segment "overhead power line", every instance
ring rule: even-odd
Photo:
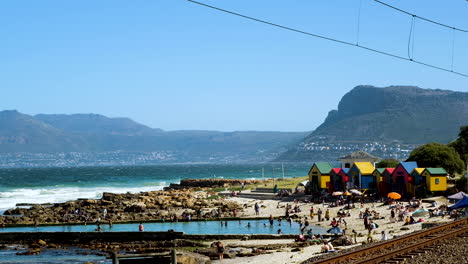
[[[400,12],[428,22],[457,31],[468,33],[468,30],[455,27],[445,24],[439,22],[423,17],[417,15],[401,9],[386,3],[378,0],[372,0],[378,3],[383,5]]]
[[[250,20],[265,24],[286,30],[326,40],[355,47],[358,47],[365,50],[396,58],[403,60],[412,62],[432,68],[456,74],[464,77],[468,77],[468,74],[467,74],[438,66],[413,59],[409,57],[408,58],[395,54],[390,53],[369,47],[361,45],[357,43],[353,43],[346,41],[320,35],[289,27],[263,20],[248,16],[238,13],[217,7],[200,2],[192,0],[186,0],[198,5],[240,17]]]

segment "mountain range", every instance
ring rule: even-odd
[[[243,161],[330,161],[355,150],[364,150],[382,157],[395,157],[399,155],[406,155],[415,147],[426,142],[436,142],[447,143],[457,138],[459,127],[468,124],[468,93],[436,89],[427,89],[411,86],[392,86],[383,88],[360,84],[342,97],[336,110],[330,111],[324,122],[312,132],[237,131],[229,132],[194,130],[166,131],[140,124],[128,118],[111,118],[97,114],[52,115],[42,114],[33,116],[10,110],[0,112],[0,153],[48,153],[81,152],[86,153],[109,152],[164,152],[163,158],[170,156],[170,162]]]
[[[15,110],[0,111],[0,153],[15,153],[19,152],[38,153],[73,152],[110,152],[114,151],[133,152],[169,152],[184,158],[171,160],[173,161],[208,160],[212,157],[235,156],[247,160],[256,156],[262,156],[267,157],[285,150],[284,147],[300,140],[310,132],[243,131],[227,132],[195,130],[165,131],[148,127],[127,118],[110,118],[102,115],[91,114],[53,115],[40,114],[34,116],[23,114]]]

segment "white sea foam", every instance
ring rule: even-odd
[[[28,203],[32,204],[49,203],[55,203],[64,202],[81,198],[96,199],[102,197],[103,192],[120,193],[125,193],[129,192],[134,193],[161,190],[167,185],[162,181],[159,185],[132,187],[104,187],[106,186],[98,187],[66,187],[36,188],[23,188],[11,189],[0,193],[0,214],[3,214],[4,211],[11,208],[15,208],[17,203]]]

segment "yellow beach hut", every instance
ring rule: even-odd
[[[324,189],[328,188],[328,185],[330,181],[330,171],[332,170],[332,166],[327,162],[317,162],[315,163],[314,163],[309,171],[308,176],[309,174],[309,180],[311,184],[311,187],[313,191],[319,191],[320,189]]]
[[[426,168],[422,173],[422,178],[426,179],[427,190],[430,191],[446,191],[447,189],[447,177],[448,173],[442,168]]]

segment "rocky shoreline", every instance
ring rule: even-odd
[[[145,222],[150,221],[181,221],[185,220],[235,217],[236,212],[242,211],[243,207],[236,202],[227,200],[211,191],[195,191],[188,189],[146,192],[133,194],[129,193],[124,194],[104,193],[101,199],[81,199],[48,205],[34,205],[29,208],[23,208],[19,207],[5,211],[3,216],[0,216],[0,224],[7,226],[30,225],[65,224],[81,224],[102,222],[103,223]]]

